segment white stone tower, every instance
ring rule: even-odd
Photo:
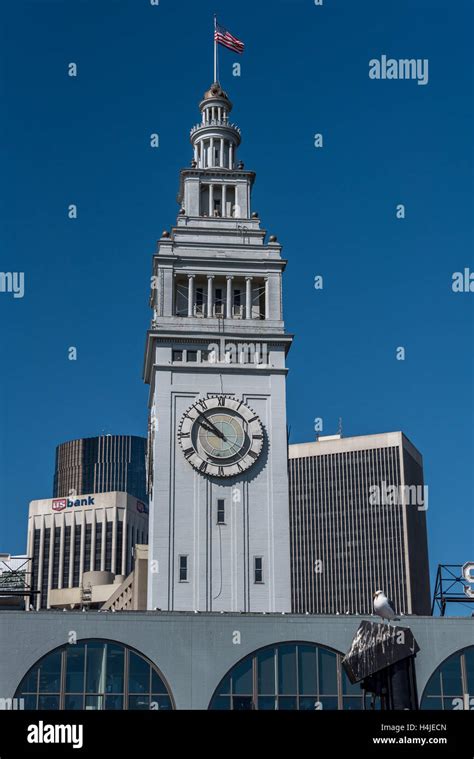
[[[286,265],[276,238],[261,229],[258,214],[251,211],[251,195],[255,177],[237,158],[242,133],[229,119],[232,104],[218,82],[213,84],[200,105],[203,120],[190,131],[195,156],[189,169],[182,170],[178,200],[181,206],[176,227],[160,239],[153,266],[152,306],[154,314],[147,341],[144,377],[150,388],[149,462],[150,518],[148,608],[164,610],[268,612],[291,611],[288,480],[287,476],[286,357],[293,338],[285,333],[282,311],[282,274]]]

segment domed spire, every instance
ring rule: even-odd
[[[204,97],[200,104],[202,119],[191,131],[191,140],[194,150],[194,163],[199,169],[217,168],[234,170],[237,164],[236,154],[241,142],[241,130],[229,121],[229,116],[233,108],[233,104],[219,82],[215,81],[204,94]]]

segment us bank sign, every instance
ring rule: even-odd
[[[86,497],[88,498],[84,498],[73,500],[67,498],[55,499],[52,502],[52,510],[56,512],[60,512],[68,508],[78,507],[83,506],[95,506],[95,498],[91,496]]]

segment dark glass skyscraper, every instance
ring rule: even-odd
[[[106,435],[93,438],[79,439],[60,444],[57,448],[54,481],[54,498],[70,496],[72,491],[79,496],[84,494],[114,492],[125,492],[148,504],[146,481],[146,439],[141,437],[120,435]]]

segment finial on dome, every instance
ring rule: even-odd
[[[204,94],[203,100],[201,104],[201,109],[207,101],[214,100],[224,101],[226,107],[229,112],[232,110],[233,106],[227,93],[223,89],[220,83],[216,81],[211,86]]]

